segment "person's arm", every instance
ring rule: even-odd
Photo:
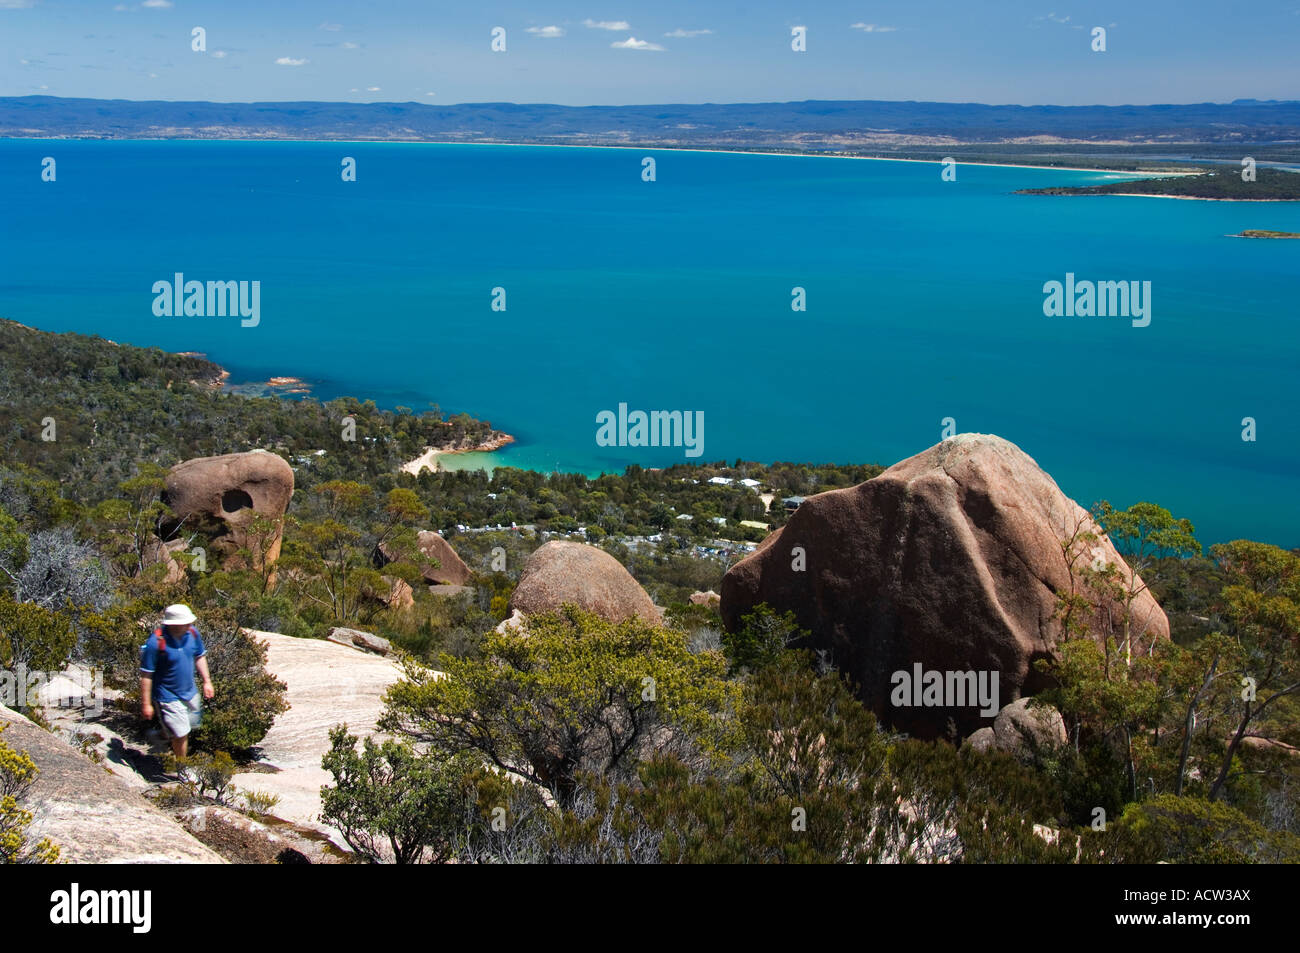
[[[141,703],[141,710],[142,716],[146,719],[152,719],[154,712],[152,704],[152,673],[141,675],[140,683]]]
[[[196,668],[202,680],[202,688],[204,699],[211,699],[214,695],[214,687],[211,678],[206,655],[202,655],[196,661]]]
[[[151,639],[142,647],[140,668],[141,714],[146,719],[153,719],[154,711],[152,703],[152,691],[156,662],[156,650]]]

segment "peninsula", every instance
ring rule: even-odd
[[[1120,181],[1081,187],[1055,187],[1019,190],[1014,194],[1073,196],[1098,195],[1119,195],[1235,201],[1300,201],[1300,174],[1277,169],[1257,169],[1253,180],[1244,180],[1242,168],[1233,167],[1226,169],[1216,169],[1202,174]]]

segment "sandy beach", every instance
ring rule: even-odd
[[[426,468],[434,471],[438,469],[437,461],[439,457],[476,452],[492,452],[515,441],[512,435],[500,433],[475,446],[451,449],[428,447],[417,457],[401,465],[399,469],[403,472],[417,475]]]
[[[1104,195],[1130,197],[1137,197],[1197,201],[1232,202],[1248,203],[1287,202],[1300,201],[1296,199],[1275,198],[1267,199],[1249,199],[1201,196],[1184,196],[1147,193],[1133,193],[1114,192],[1110,193],[1098,193]]]

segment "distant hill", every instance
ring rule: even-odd
[[[774,147],[805,150],[847,150],[900,142],[996,143],[1017,140],[1066,140],[1084,143],[1259,143],[1300,142],[1300,102],[1240,101],[1229,104],[1122,106],[1029,106],[877,101],[815,101],[776,103],[573,107],[543,104],[482,103],[441,106],[413,103],[225,103],[107,100],[31,96],[0,98],[0,137],[354,139],[619,144],[703,145],[748,148]]]

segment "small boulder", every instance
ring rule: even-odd
[[[508,604],[508,610],[531,614],[555,610],[568,602],[613,622],[619,622],[636,617],[655,624],[662,623],[662,614],[642,587],[616,559],[597,547],[571,541],[553,540],[540,547],[529,558]]]
[[[165,567],[164,584],[175,584],[181,582],[185,579],[185,567],[173,557],[173,553],[184,546],[183,541],[173,541],[165,543],[156,538],[152,538],[145,546],[143,554],[143,563],[146,568],[161,564]]]
[[[987,726],[977,730],[966,739],[966,744],[968,744],[975,750],[981,752],[987,752],[995,747],[995,734],[992,726]]]
[[[719,594],[711,590],[703,592],[695,591],[689,598],[690,603],[695,605],[716,606],[720,604],[721,599]]]
[[[426,582],[432,585],[445,585],[462,586],[469,582],[472,576],[472,572],[447,541],[437,532],[422,530],[417,533],[417,547],[427,562],[421,566],[421,572]],[[386,542],[378,545],[375,554],[375,563],[381,567],[393,561],[397,555],[390,544]]]
[[[1021,698],[1003,707],[994,720],[991,730],[994,737],[993,744],[997,749],[1026,760],[1032,760],[1039,751],[1064,745],[1067,741],[1067,734],[1062,715],[1055,708],[1045,705],[1030,706],[1028,698]],[[983,727],[977,734],[991,729]]]
[[[393,652],[391,644],[388,640],[373,634],[362,631],[344,627],[333,627],[328,634],[326,640],[383,656],[389,655]]]
[[[503,620],[495,627],[495,631],[499,634],[504,635],[516,633],[522,631],[526,620],[524,615],[519,609],[514,609],[507,618]]]
[[[414,604],[414,591],[408,583],[400,578],[391,576],[383,576],[384,581],[388,583],[390,587],[389,593],[385,600],[385,604],[392,610],[401,611],[413,608]]]

